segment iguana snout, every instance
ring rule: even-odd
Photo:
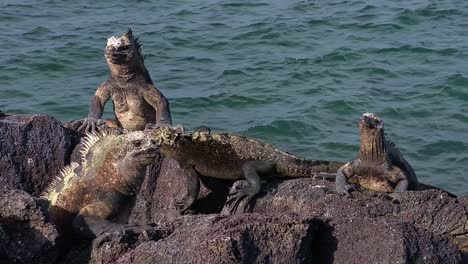
[[[377,116],[376,114],[372,113],[364,113],[361,117],[359,121],[359,126],[361,130],[374,130],[379,131],[384,128],[383,121],[383,120],[378,117]]]
[[[143,165],[147,165],[151,164],[158,155],[159,153],[158,143],[147,135],[145,133],[144,136],[135,138],[130,140],[130,144],[131,148],[127,154],[127,156],[133,158],[136,163]]]

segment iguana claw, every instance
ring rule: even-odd
[[[251,199],[250,195],[246,189],[247,188],[243,188],[240,186],[236,186],[235,188],[236,190],[229,194],[226,203],[226,205],[231,208],[229,210],[230,214],[233,214],[237,212],[239,206],[243,199],[245,199],[245,203],[242,209],[242,212],[245,212],[249,203]]]
[[[353,184],[347,184],[343,186],[336,186],[336,192],[337,190],[338,194],[343,195],[350,196],[350,192],[352,191],[356,191],[356,186]]]
[[[182,214],[183,213],[188,209],[189,209],[195,200],[187,197],[184,198],[174,203],[174,207]]]

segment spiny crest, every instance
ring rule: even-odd
[[[400,156],[402,155],[400,150],[398,146],[393,142],[390,140],[386,138],[387,134],[385,132],[384,136],[385,134],[385,141],[388,147],[390,147],[395,153],[396,154],[400,155]]]
[[[105,131],[103,131],[101,132],[89,133],[83,140],[82,142],[83,146],[81,150],[80,149],[81,158],[82,162],[84,160],[86,156],[89,152],[92,147],[97,144],[100,140],[109,135],[114,135],[113,133]]]
[[[113,132],[107,132],[103,131],[105,132],[100,132],[91,134],[86,137],[83,142],[84,146],[80,153],[81,155],[81,165],[84,171],[82,173],[87,176],[89,171],[91,174],[99,169],[105,161],[110,151],[114,150],[116,146],[118,146],[120,141],[124,138],[119,136],[119,135]]]
[[[65,188],[69,186],[69,183],[74,176],[75,178],[75,174],[74,170],[80,165],[76,162],[72,162],[72,163],[64,167],[61,171],[49,184],[44,191],[40,196],[40,197],[48,200],[52,203],[50,204],[55,204],[57,198],[59,193]]]

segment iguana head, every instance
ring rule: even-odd
[[[113,36],[107,39],[107,44],[105,50],[105,57],[111,71],[115,75],[119,76],[119,77],[128,75],[133,73],[138,70],[144,68],[142,52],[141,51],[141,44],[138,40],[138,38],[134,39],[131,28],[128,31],[120,37]]]
[[[360,158],[366,160],[376,160],[381,159],[385,156],[384,141],[384,127],[383,120],[378,117],[375,113],[364,113],[361,117],[359,121],[360,137]]]
[[[141,131],[136,131],[117,136],[118,138],[112,146],[113,152],[114,157],[118,160],[124,160],[130,161],[137,166],[146,166],[152,163],[158,155],[159,151],[158,147],[157,142],[148,135],[148,134]]]
[[[361,133],[374,134],[379,134],[383,132],[384,126],[382,119],[381,119],[374,113],[364,113],[361,117],[359,121],[359,126]]]

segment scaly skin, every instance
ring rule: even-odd
[[[105,51],[106,60],[110,70],[110,76],[108,80],[99,86],[94,95],[91,99],[90,108],[88,116],[78,130],[84,132],[93,132],[97,131],[97,124],[100,123],[105,104],[111,98],[114,104],[115,122],[106,122],[111,126],[115,126],[123,128],[130,131],[142,130],[146,127],[164,126],[171,125],[172,121],[168,101],[159,90],[155,87],[145,66],[141,50],[141,45],[138,40],[133,38],[131,28],[129,31],[119,38],[115,37],[109,37]]]
[[[189,208],[198,196],[200,186],[199,181],[199,176],[203,176],[228,180],[234,180],[247,179],[249,187],[239,189],[228,197],[227,205],[231,206],[230,212],[235,213],[242,199],[246,199],[245,206],[260,191],[261,187],[260,177],[266,175],[275,175],[288,178],[303,177],[313,177],[323,173],[334,174],[343,163],[330,161],[316,160],[307,160],[277,149],[270,145],[256,139],[238,135],[222,133],[212,133],[205,127],[194,133],[185,133],[181,130],[165,127],[154,130],[151,137],[159,143],[161,153],[165,156],[177,160],[188,176],[188,194],[186,198],[176,204],[182,213]]]
[[[61,233],[66,235],[73,231],[85,238],[92,239],[106,231],[124,230],[130,232],[138,232],[138,227],[126,225],[129,215],[137,194],[145,177],[146,167],[154,161],[158,154],[158,150],[155,141],[149,138],[144,132],[139,131],[121,135],[101,133],[103,134],[90,134],[85,140],[85,147],[82,151],[82,159],[80,163],[73,163],[66,167],[59,176],[55,179],[42,196],[49,202],[49,210],[52,220],[56,225]]]
[[[409,190],[415,190],[418,186],[418,181],[412,168],[393,143],[385,139],[383,121],[372,113],[364,113],[359,122],[360,134],[360,150],[356,159],[343,165],[338,171],[336,175],[336,189],[339,193],[349,195],[349,191],[355,188],[352,184],[358,185],[364,188],[380,192],[391,193],[403,192]]]

